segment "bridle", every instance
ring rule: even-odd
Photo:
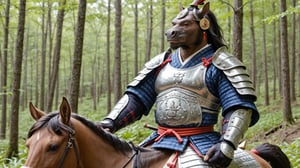
[[[61,158],[57,167],[57,168],[61,168],[62,167],[67,155],[68,154],[70,149],[73,148],[74,148],[74,150],[77,162],[77,167],[80,167],[79,159],[79,155],[77,147],[75,141],[74,137],[75,133],[75,130],[72,123],[71,122],[71,126],[68,126],[64,124],[61,125],[61,128],[69,133],[69,138],[63,154],[62,158]]]
[[[124,168],[129,165],[130,162],[139,155],[140,151],[139,147],[134,146],[134,145],[131,141],[130,144],[132,148],[134,153],[133,154],[129,159],[121,168]],[[137,160],[136,158],[135,160],[132,167],[135,168],[137,167],[137,162],[136,164]]]
[[[77,162],[77,167],[80,167],[80,162],[78,150],[76,145],[74,137],[75,133],[75,130],[73,125],[71,122],[70,126],[63,124],[62,123],[61,128],[65,131],[69,133],[69,138],[63,154],[62,158],[61,158],[57,167],[57,168],[61,168],[62,167],[67,155],[72,147],[74,150]],[[130,143],[131,146],[133,150],[133,154],[128,160],[122,167],[123,168],[124,168],[129,165],[130,162],[139,155],[140,149],[137,147],[132,143]],[[133,168],[137,167],[136,166],[136,160],[137,162],[136,158],[135,161],[133,165]]]

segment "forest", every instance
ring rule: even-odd
[[[63,96],[69,100],[73,112],[83,116],[93,121],[99,121],[110,112],[114,105],[121,97],[127,86],[150,59],[165,51],[169,48],[165,35],[166,30],[172,26],[171,21],[179,12],[179,6],[188,7],[192,0],[80,0],[1,0],[0,5],[0,77],[1,124],[0,135],[0,167],[19,167],[25,162],[27,151],[25,144],[29,128],[34,122],[30,117],[28,105],[30,101],[39,109],[49,112],[57,110]],[[294,167],[300,167],[300,135],[299,129],[300,107],[300,0],[209,0],[210,8],[217,17],[230,52],[237,57],[246,65],[256,90],[258,99],[256,103],[261,113],[261,119],[259,124],[248,131],[246,137],[250,142],[250,146],[263,141],[274,141],[285,150]],[[155,124],[152,113],[141,121],[119,131],[116,135],[127,140],[139,143],[150,134],[150,130],[144,131],[143,123]],[[268,134],[275,134],[268,139]],[[290,134],[294,137],[289,139]]]

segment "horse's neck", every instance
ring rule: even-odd
[[[75,125],[76,131],[76,137],[75,135],[76,140],[79,150],[80,155],[80,159],[83,165],[83,167],[94,168],[98,168],[100,164],[101,166],[102,167],[120,167],[128,161],[128,156],[132,155],[130,154],[126,155],[118,151],[116,151],[114,147],[106,142],[83,125],[83,124],[80,123]]]
[[[173,159],[169,157],[172,155],[173,151],[163,150],[156,150],[150,147],[142,149],[141,149],[139,154],[137,158],[138,160],[138,162],[136,162],[137,166],[137,167],[141,167],[156,168],[166,167],[168,159],[171,159],[171,162]]]

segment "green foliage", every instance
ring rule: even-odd
[[[125,139],[134,143],[135,144],[137,144],[143,141],[146,137],[150,135],[152,131],[145,128],[139,123],[140,124],[135,124],[129,127],[127,127],[117,132],[116,135],[121,138]]]
[[[27,151],[23,142],[19,144],[19,158],[14,157],[10,159],[6,158],[6,152],[8,145],[9,142],[6,140],[1,140],[0,147],[0,167],[3,168],[17,168],[21,167],[24,163],[26,159],[27,153]]]
[[[9,142],[6,140],[1,140],[0,147],[0,167],[7,168],[18,168],[24,163],[26,158],[27,152],[25,145],[25,140],[29,129],[34,122],[29,113],[28,109],[26,109],[20,113],[20,118],[22,118],[22,122],[20,122],[19,151],[19,158],[5,159],[5,153]],[[255,136],[266,131],[275,126],[281,124],[282,120],[282,115],[280,107],[278,102],[274,102],[273,104],[267,107],[259,104],[259,108],[261,112],[261,116],[259,121],[256,125],[249,129],[244,139],[250,139]],[[130,141],[137,145],[153,132],[151,129],[144,128],[144,124],[147,124],[155,126],[154,115],[153,110],[148,116],[144,116],[142,119],[127,127],[120,130],[116,133],[117,136],[127,141]],[[105,105],[105,98],[104,96],[98,105],[98,110],[92,110],[92,100],[89,98],[80,98],[79,114],[93,121],[100,121],[106,114]],[[300,165],[300,137],[293,142],[294,143],[288,144],[289,143],[278,144],[287,155],[292,163],[294,168]],[[298,109],[296,104],[293,109],[294,114],[298,117],[300,113],[299,107]],[[254,142],[253,144],[249,144],[249,146],[255,146],[264,142]],[[9,160],[9,164],[5,163]],[[273,142],[276,144],[278,142]]]
[[[99,69],[98,76],[102,75],[105,66],[106,47],[107,1],[103,1],[89,0],[87,12],[85,34],[85,41],[83,55],[83,68],[85,74],[92,74],[91,71],[95,69]],[[64,94],[68,91],[71,65],[71,56],[74,46],[74,34],[78,1],[72,0],[67,2],[65,17],[61,56],[60,77],[60,91],[59,96]],[[40,65],[40,59],[35,57],[39,54],[39,50],[41,42],[41,14],[43,13],[40,1],[36,0],[30,0],[27,5],[27,17],[26,24],[28,40],[28,58],[29,63],[27,72],[31,72],[33,76],[39,76],[39,70],[35,65]],[[8,140],[0,140],[0,167],[19,167],[25,160],[27,153],[25,146],[25,140],[29,129],[34,122],[31,118],[27,108],[20,113],[19,148],[20,153],[18,158],[6,159],[5,154],[8,144]],[[122,5],[123,18],[122,23],[122,45],[123,61],[128,56],[128,72],[122,72],[127,74],[132,73],[133,57],[133,27],[134,23],[133,10],[134,0],[126,0]],[[257,55],[261,55],[260,42],[262,21],[269,23],[277,21],[283,16],[290,16],[293,12],[299,14],[299,1],[295,8],[291,7],[283,14],[273,13],[271,3],[266,3],[261,8],[261,1],[254,1],[254,25],[258,37],[257,42]],[[261,117],[259,122],[247,132],[246,139],[249,139],[277,125],[281,124],[282,120],[282,110],[277,101],[273,105],[267,106],[259,105]],[[140,121],[118,131],[116,135],[126,140],[137,144],[151,134],[152,130],[144,128],[145,123],[155,125],[153,111],[147,117],[143,117]],[[93,109],[92,99],[87,96],[79,100],[79,114],[93,121],[100,121],[106,114],[106,99],[104,95],[97,105],[97,109]],[[228,11],[228,4],[218,0],[211,0],[211,8],[216,15],[220,24],[223,29],[225,39],[232,37],[228,23],[228,19],[232,20],[233,13],[232,9]],[[144,60],[146,25],[146,16],[147,11],[145,5],[146,2],[139,2],[139,51],[141,67]],[[154,18],[153,38],[152,55],[159,53],[160,39],[161,6],[160,1],[155,1],[154,11],[153,12]],[[170,27],[171,20],[178,14],[178,4],[181,3],[186,8],[191,2],[191,0],[166,0],[166,29]],[[245,1],[244,15],[244,22],[246,23],[244,27],[244,54],[246,57],[244,62],[250,62],[251,49],[249,41],[250,35],[247,22],[249,22],[249,3]],[[289,157],[295,168],[300,164],[299,154],[300,148],[300,138],[290,144],[280,144]],[[13,46],[15,38],[17,23],[17,17],[11,17],[10,22],[10,39],[9,46]],[[52,36],[54,36],[56,25],[56,17],[58,6],[54,5],[52,9]],[[33,79],[28,81],[26,88],[22,93],[31,91],[35,91],[37,82]],[[14,0],[11,5],[10,16],[18,16],[17,4]],[[111,42],[113,45],[114,32],[113,28],[114,20],[113,2],[112,0],[111,29]],[[83,85],[88,87],[92,84],[91,80],[93,75],[86,75],[83,81]],[[8,82],[10,85],[12,78],[12,68],[8,68]],[[294,107],[293,113],[299,117],[300,111]],[[272,39],[273,33],[267,33],[268,42]],[[111,58],[113,59],[113,53],[115,46],[111,45]],[[1,10],[4,11],[5,7],[5,3],[0,3]],[[262,10],[264,10],[266,18],[261,17]],[[12,47],[8,49],[9,53],[13,53],[14,49]],[[279,4],[277,4],[275,11],[278,12]],[[3,35],[3,27],[0,31],[0,35]],[[268,53],[271,53],[271,47],[268,47]],[[6,94],[11,95],[10,90]],[[5,164],[6,160],[11,163]],[[4,43],[1,38],[0,43]],[[94,69],[94,64],[98,65]],[[0,92],[0,96],[4,93]],[[99,85],[102,82],[98,81]]]
[[[288,157],[290,160],[292,164],[292,167],[295,168],[299,168],[300,166],[300,138],[296,139],[293,143],[289,144],[285,143],[280,146],[283,151]]]
[[[269,24],[275,21],[278,21],[280,18],[290,16],[293,14],[299,14],[300,12],[300,5],[299,5],[295,7],[291,7],[285,11],[285,12],[270,16],[264,19],[263,21],[267,22]]]

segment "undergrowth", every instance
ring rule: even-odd
[[[25,146],[25,142],[27,135],[28,130],[35,121],[30,117],[29,110],[26,110],[20,113],[20,118],[22,118],[22,122],[20,122],[19,151],[19,158],[13,158],[9,159],[5,158],[6,151],[8,146],[8,140],[0,140],[0,168],[19,168],[25,162],[27,151]],[[259,122],[254,126],[250,128],[245,136],[245,139],[250,139],[255,136],[272,128],[277,125],[280,125],[282,122],[282,114],[281,110],[278,105],[278,102],[273,102],[275,103],[267,107],[259,104],[260,113],[261,113]],[[143,117],[142,119],[135,123],[127,127],[120,130],[116,133],[117,136],[128,141],[130,141],[137,145],[154,131],[143,127],[146,123],[155,127],[154,116],[153,111],[147,116]],[[104,110],[105,104],[99,104],[98,110],[91,110],[91,100],[87,99],[82,99],[80,103],[81,105],[79,108],[80,113],[79,114],[91,120],[96,122],[101,120],[106,114]],[[297,138],[295,141],[289,144],[285,143],[278,144],[287,155],[292,163],[293,168],[300,168],[300,138]],[[293,115],[300,116],[300,108],[296,105],[293,109]],[[263,142],[254,142],[253,144],[249,144],[249,148],[258,144],[260,144]],[[7,165],[6,162],[10,162]]]

